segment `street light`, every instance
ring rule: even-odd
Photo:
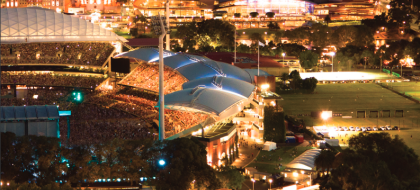
[[[162,159],[160,159],[158,162],[160,166],[163,166],[167,163]]]
[[[283,59],[283,65],[284,63],[284,58],[286,54],[284,53],[282,53]]]
[[[255,180],[253,177],[251,180],[253,183],[253,190],[254,190],[254,186]]]
[[[270,190],[271,190],[271,187],[272,179],[269,179],[270,186]]]
[[[335,52],[330,52],[330,56],[332,56],[332,71],[330,72],[333,72],[333,58],[335,54]]]

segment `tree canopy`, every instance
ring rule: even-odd
[[[420,163],[418,158],[413,149],[409,148],[397,135],[392,139],[388,133],[359,133],[359,135],[351,138],[349,141],[349,148],[342,151],[339,159],[336,159],[336,168],[332,170],[331,175],[326,182],[321,183],[321,187],[327,189],[359,189],[363,190],[374,189],[381,189],[385,190],[390,189],[418,189],[420,186]]]
[[[317,65],[318,61],[318,54],[315,53],[310,50],[308,50],[301,52],[299,55],[299,60],[302,67],[306,69],[310,69]]]

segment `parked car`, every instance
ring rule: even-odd
[[[361,131],[365,132],[366,131],[367,131],[366,127],[361,127]]]
[[[377,127],[373,127],[373,131],[378,131],[378,128]]]
[[[348,128],[347,127],[343,127],[344,132],[345,131],[348,131]]]
[[[392,130],[391,126],[387,125],[385,126],[387,130]]]
[[[379,129],[383,131],[387,130],[386,127],[382,126],[381,125]]]
[[[399,127],[397,126],[395,126],[391,129],[395,130],[399,130]]]
[[[372,128],[371,127],[367,127],[366,130],[368,131],[372,131]]]
[[[356,129],[352,126],[350,126],[349,129],[350,131],[354,131]]]

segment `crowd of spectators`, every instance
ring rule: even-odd
[[[23,84],[31,86],[60,86],[75,87],[90,88],[94,88],[100,84],[105,78],[87,77],[67,75],[55,74],[47,72],[48,73],[24,72],[1,72],[1,84]]]
[[[102,66],[107,59],[115,49],[113,45],[109,43],[98,43],[32,43],[10,44],[1,44],[1,58],[2,64],[30,63],[33,64],[37,63],[50,64],[66,64],[79,65]]]
[[[66,101],[68,94],[69,96],[69,92],[70,91],[66,90],[48,89],[41,88],[39,89],[28,89],[26,95],[25,93],[24,98],[9,97],[5,98],[1,98],[1,106],[22,106],[43,105],[57,105],[60,111],[61,110],[65,110],[69,104],[70,103]],[[2,95],[6,95],[7,94],[7,90],[6,89],[2,89]]]
[[[130,139],[141,139],[150,137],[154,134],[149,133],[148,124],[140,119],[136,118],[132,114],[115,109],[103,107],[104,106],[88,103],[81,103],[83,104],[73,105],[71,109],[72,113],[70,117],[70,137],[68,142],[67,141],[67,122],[64,118],[60,122],[60,130],[62,141],[63,143],[69,143],[71,145],[85,145],[103,143],[113,138]]]
[[[120,84],[137,87],[139,88],[146,89],[157,92],[159,91],[159,69],[158,65],[150,65],[142,64],[135,68],[133,71],[120,81]],[[171,68],[165,67],[164,70],[164,94],[168,94],[177,91],[182,90],[182,84],[188,81],[180,75]]]

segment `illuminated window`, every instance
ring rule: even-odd
[[[59,6],[59,1],[56,1],[56,6]]]

